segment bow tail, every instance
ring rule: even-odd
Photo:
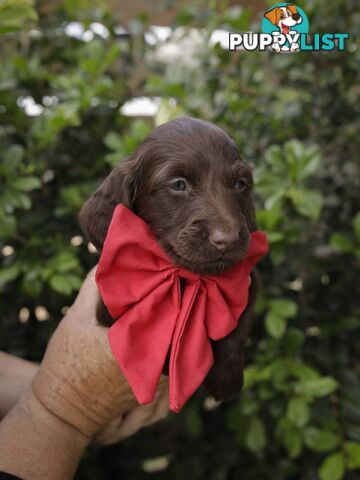
[[[109,329],[109,341],[112,352],[117,361],[137,400],[141,404],[150,403],[154,398],[160,377],[170,345],[174,330],[179,307],[179,300],[177,288],[173,288],[174,279],[169,279],[145,297],[134,307],[126,311]]]
[[[202,291],[202,287],[198,284],[189,284],[186,288],[182,300],[182,305],[176,325],[173,338],[170,359],[169,379],[170,383],[169,402],[170,409],[175,412],[179,412],[185,403],[203,382],[214,361],[211,345],[209,341],[204,320],[206,311],[206,293]]]

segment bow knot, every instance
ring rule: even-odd
[[[178,271],[178,274],[181,279],[184,279],[192,283],[198,283],[201,277],[199,275],[184,268],[180,268]]]
[[[214,361],[210,339],[218,340],[228,335],[237,325],[241,314],[246,307],[248,299],[249,275],[254,265],[267,251],[267,242],[265,234],[259,231],[252,233],[249,248],[245,258],[220,276],[201,276],[172,263],[166,252],[162,250],[150,228],[144,221],[122,205],[117,205],[103,247],[96,275],[97,283],[103,300],[115,322],[109,329],[109,341],[113,354],[140,404],[152,402],[168,353],[170,353],[169,370],[169,409],[178,412],[189,398],[203,382]],[[180,279],[185,279],[184,285],[180,286]]]

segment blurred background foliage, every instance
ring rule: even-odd
[[[96,255],[82,234],[76,217],[82,204],[115,164],[132,152],[154,125],[185,114],[213,121],[233,136],[245,158],[254,164],[257,188],[258,223],[269,235],[271,251],[260,267],[264,287],[257,306],[257,318],[248,348],[245,387],[239,396],[220,406],[200,390],[180,415],[171,415],[166,421],[114,447],[90,447],[78,473],[77,479],[236,479],[249,480],[272,479],[333,480],[358,478],[360,463],[359,299],[360,217],[359,133],[360,53],[357,42],[360,23],[355,0],[299,2],[309,16],[311,32],[350,32],[347,52],[278,55],[271,53],[230,53],[210,38],[214,29],[238,30],[259,29],[261,13],[250,27],[251,12],[239,6],[228,7],[225,2],[214,2],[205,8],[194,3],[180,11],[168,38],[156,38],[156,32],[149,30],[146,14],[130,20],[127,31],[119,27],[122,17],[110,10],[106,2],[66,1],[47,9],[35,8],[30,0],[0,0],[0,8],[0,284],[0,348],[39,362],[49,337],[74,297],[87,271],[96,261]],[[121,108],[128,99],[141,96],[156,97],[159,108],[152,118],[124,116]],[[176,46],[179,52],[170,59],[168,52]]]

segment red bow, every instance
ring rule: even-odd
[[[102,298],[110,313],[116,321],[109,329],[109,340],[112,351],[135,396],[140,404],[148,403],[153,400],[170,346],[169,377],[169,408],[177,413],[189,398],[203,382],[214,361],[210,339],[218,340],[228,335],[237,325],[241,314],[247,305],[250,273],[254,265],[267,251],[266,235],[259,231],[252,233],[250,245],[245,259],[233,266],[230,270],[219,276],[200,276],[172,263],[169,257],[161,247],[147,224],[123,205],[117,205],[104,244],[96,275],[96,279]],[[180,279],[184,279],[183,291],[180,288]]]

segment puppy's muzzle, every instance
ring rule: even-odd
[[[223,252],[230,250],[239,239],[239,234],[238,230],[233,229],[229,230],[225,230],[217,228],[210,233],[209,238],[210,242],[218,251]]]

